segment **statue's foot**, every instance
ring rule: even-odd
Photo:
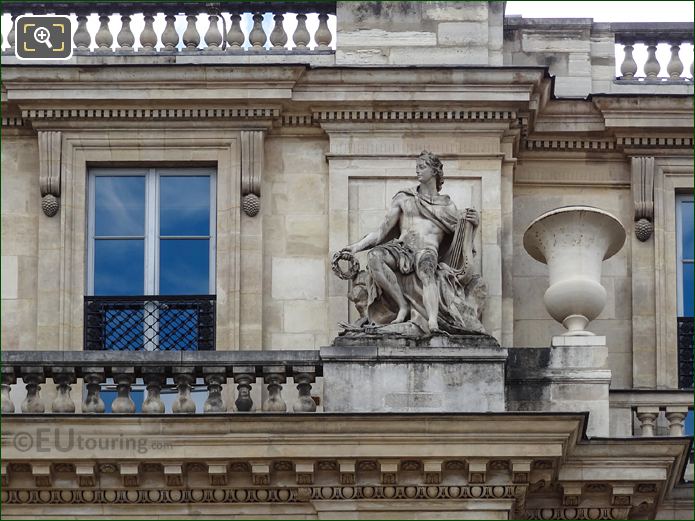
[[[405,322],[407,318],[408,313],[408,309],[400,309],[398,313],[396,318],[392,321],[391,320],[391,324],[396,324]]]

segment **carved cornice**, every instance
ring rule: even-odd
[[[617,138],[617,144],[625,148],[635,147],[642,148],[647,147],[670,148],[685,148],[692,149],[693,145],[693,137],[667,137],[645,136],[623,136]]]
[[[215,108],[188,108],[184,109],[170,108],[123,108],[71,109],[28,109],[22,110],[22,118],[34,120],[83,119],[135,119],[154,120],[189,119],[272,119],[280,117],[280,109],[268,107],[219,107]]]
[[[674,136],[668,137],[623,136],[615,137],[611,136],[590,138],[573,136],[563,137],[559,134],[552,137],[532,137],[524,139],[524,146],[526,150],[570,152],[577,151],[615,151],[645,148],[668,149],[693,149],[693,138],[684,136],[678,137]]]
[[[298,503],[319,500],[345,501],[364,500],[421,500],[426,501],[460,499],[512,499],[516,497],[518,487],[507,485],[440,486],[434,485],[369,485],[333,486],[242,487],[213,487],[134,489],[111,488],[97,489],[31,489],[23,488],[2,490],[2,504],[9,505],[52,504],[57,505],[96,504],[190,504],[199,503],[238,504],[261,503]]]
[[[2,117],[2,127],[22,127],[26,125],[26,121],[20,117]]]
[[[313,115],[310,113],[282,113],[282,127],[304,127],[317,126],[318,122],[313,119]]]
[[[564,507],[554,507],[538,508],[525,511],[523,519],[534,520],[544,520],[548,519],[557,520],[614,520],[628,519],[630,508],[612,507],[602,507],[586,508]]]
[[[615,141],[611,138],[598,138],[594,139],[569,137],[564,139],[560,138],[547,139],[533,138],[527,139],[524,147],[528,150],[553,150],[566,152],[579,151],[607,151],[615,149]]]
[[[439,122],[466,121],[511,121],[517,119],[517,113],[513,111],[479,110],[386,110],[357,109],[333,110],[314,111],[312,116],[315,121],[322,122],[348,121],[353,122],[407,122],[416,121]]]

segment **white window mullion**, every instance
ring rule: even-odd
[[[158,201],[157,178],[155,168],[148,169],[146,185],[146,215],[145,238],[145,295],[158,295],[158,284],[156,278],[158,231],[156,224]],[[147,350],[155,350],[159,344],[158,333],[158,322],[159,318],[155,303],[149,301],[145,306],[145,345]]]
[[[144,287],[146,295],[154,295],[158,294],[158,282],[156,279],[158,231],[157,226],[157,220],[158,196],[156,170],[152,168],[148,170],[147,179],[147,187],[146,192],[147,196],[146,213],[145,240],[145,280]]]

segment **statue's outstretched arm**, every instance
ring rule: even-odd
[[[400,197],[395,197],[392,204],[384,220],[381,224],[378,229],[365,235],[363,238],[356,242],[342,249],[355,253],[371,248],[383,242],[386,238],[391,230],[398,224],[401,213],[400,201]]]

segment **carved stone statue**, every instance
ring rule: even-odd
[[[473,247],[473,241],[479,222],[478,212],[470,207],[460,213],[449,196],[440,193],[443,182],[443,167],[439,157],[424,150],[417,159],[416,174],[420,185],[396,192],[386,216],[379,228],[336,253],[333,258],[333,268],[339,276],[353,280],[349,298],[355,305],[361,316],[355,323],[343,326],[348,334],[363,333],[386,333],[416,336],[441,333],[458,334],[486,333],[480,320],[487,292],[486,286],[474,269],[472,259],[476,253]],[[353,254],[369,249],[367,269],[360,271]],[[342,259],[351,262],[351,271],[346,275],[339,264]]]

